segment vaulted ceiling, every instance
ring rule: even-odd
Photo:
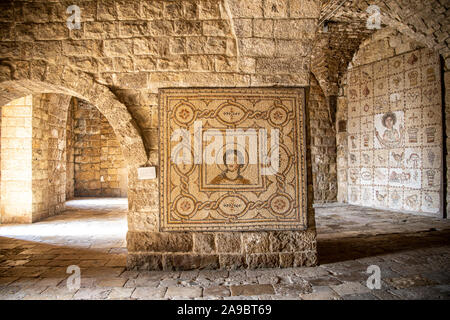
[[[350,62],[363,41],[378,30],[367,28],[367,21],[374,21],[377,15],[376,11],[368,12],[367,8],[374,5],[379,8],[381,24],[381,28],[389,27],[438,52],[443,56],[447,70],[450,66],[450,22],[449,12],[450,0],[431,0],[427,1],[415,0],[323,0],[321,13],[319,21],[320,26],[312,56],[312,70],[319,82],[326,96],[332,96],[337,94],[339,80],[345,72]]]

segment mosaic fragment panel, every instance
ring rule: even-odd
[[[351,69],[348,74],[349,87],[347,97],[349,101],[348,116],[348,162],[349,166],[348,175],[349,190],[348,201],[352,204],[410,211],[436,215],[440,215],[442,203],[442,102],[440,76],[440,64],[438,55],[427,49],[422,49],[373,63]]]
[[[159,179],[162,190],[160,198],[160,231],[238,231],[261,230],[302,230],[306,228],[306,175],[304,126],[305,98],[303,88],[237,88],[233,89],[161,89],[160,94],[160,156]],[[271,164],[279,156],[278,168]],[[226,162],[230,154],[235,161]]]

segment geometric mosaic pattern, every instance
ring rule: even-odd
[[[263,230],[302,230],[306,228],[306,157],[304,112],[305,104],[304,89],[294,88],[238,88],[234,89],[160,89],[159,113],[160,129],[159,167],[160,195],[160,231],[240,231]],[[207,153],[214,141],[219,144],[212,154],[214,159],[223,161],[206,162],[202,157],[201,161],[194,159],[200,144],[202,152]],[[279,154],[279,168],[277,172],[262,173],[272,164],[267,160]],[[260,147],[267,146],[265,162],[261,160],[261,156],[251,151],[251,145]],[[240,162],[237,166],[226,162],[228,152]],[[271,142],[274,137],[278,129],[279,148],[272,147]],[[185,143],[190,143],[192,152],[179,152]],[[186,155],[189,161],[178,162],[173,160]],[[230,140],[214,138],[226,134]],[[184,132],[179,129],[184,129],[185,134],[179,134],[173,139],[174,134]],[[195,141],[200,141],[196,148],[192,147]]]
[[[426,48],[351,69],[348,73],[348,192],[348,201],[352,204],[409,211],[437,215],[442,211],[442,106],[439,56]]]

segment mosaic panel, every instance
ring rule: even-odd
[[[426,48],[373,63],[351,69],[348,74],[348,87],[347,97],[349,102],[348,115],[348,144],[349,148],[348,163],[349,203],[353,204],[418,212],[426,214],[438,215],[441,211],[442,201],[442,104],[439,56]]]
[[[238,231],[261,230],[302,230],[306,228],[306,175],[304,126],[305,98],[303,88],[237,88],[233,89],[161,89],[160,94],[160,153],[159,180],[162,191],[160,198],[160,231]],[[268,167],[275,168],[272,164],[275,155],[279,157],[278,170],[267,171]],[[235,161],[227,160],[230,154]]]

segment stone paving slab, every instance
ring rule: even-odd
[[[249,284],[247,285],[238,285],[232,286],[230,287],[232,296],[254,296],[268,294],[275,294],[275,291],[272,285],[266,284]]]

